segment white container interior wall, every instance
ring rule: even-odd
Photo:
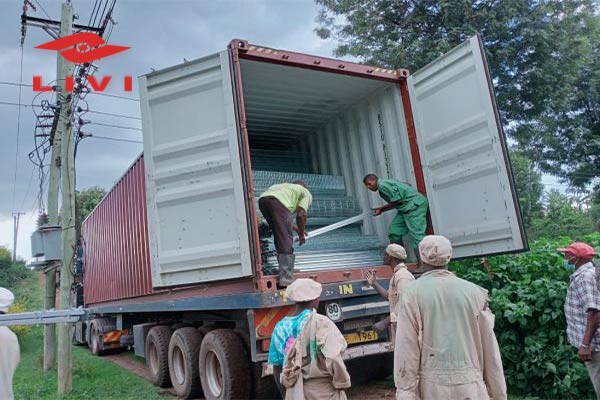
[[[385,204],[378,194],[368,191],[362,181],[365,174],[374,173],[383,178],[391,178],[416,185],[401,97],[399,84],[395,83],[255,61],[241,60],[241,69],[248,131],[251,149],[292,150],[307,153],[313,173],[343,176],[347,194],[358,199],[363,210]],[[365,220],[362,228],[364,234],[375,234],[387,244],[387,228],[396,212],[391,211],[381,216]]]

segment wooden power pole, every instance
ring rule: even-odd
[[[75,213],[75,176],[74,141],[72,136],[71,105],[73,93],[66,92],[65,77],[72,75],[74,66],[59,55],[59,87],[57,91],[57,96],[59,103],[59,112],[57,128],[55,135],[60,137],[61,183],[61,208],[62,246],[63,252],[60,276],[60,309],[69,309],[71,301],[71,287],[73,283],[72,269],[74,258],[74,248],[76,244]],[[57,326],[58,374],[58,393],[70,393],[72,389],[72,335],[73,325],[69,323],[62,323]],[[62,4],[60,36],[64,37],[72,34],[73,14],[73,6],[68,2]]]
[[[63,254],[60,266],[60,309],[67,309],[71,308],[71,289],[73,282],[73,270],[76,240],[75,193],[75,142],[73,136],[72,108],[73,94],[66,91],[66,78],[73,75],[74,65],[57,53],[57,74],[56,85],[57,104],[56,129],[51,136],[52,151],[48,195],[48,224],[53,225],[61,225]],[[56,332],[53,324],[46,324],[44,330],[44,371],[52,368],[57,358],[58,394],[70,393],[72,389],[72,343],[73,323],[60,323]],[[41,27],[55,39],[71,35],[74,29],[95,32],[102,35],[105,28],[73,24],[73,6],[69,0],[62,4],[60,21],[28,16],[26,12],[28,5],[35,8],[29,0],[25,0],[24,12],[21,18],[22,24]],[[46,270],[46,286],[45,309],[55,308],[56,288],[56,265],[50,265]],[[59,218],[59,188],[61,195],[61,205]],[[22,41],[24,40],[25,28],[22,29]]]

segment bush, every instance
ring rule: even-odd
[[[0,265],[0,287],[10,288],[9,289],[13,288],[20,282],[29,276],[30,276],[31,272],[24,264],[20,263],[16,263],[2,262]]]
[[[541,239],[530,244],[531,251],[523,254],[489,257],[489,271],[482,267],[478,260],[469,260],[450,263],[450,268],[459,276],[487,288],[490,292],[490,306],[496,316],[495,328],[501,351],[508,388],[514,393],[539,396],[543,398],[572,398],[593,397],[592,386],[585,365],[577,358],[577,349],[568,344],[566,337],[566,323],[563,310],[570,272],[563,267],[563,258],[555,249],[569,244],[573,240],[563,238],[552,241]],[[600,233],[584,237],[585,242],[600,248]]]
[[[21,338],[30,332],[33,326],[29,325],[19,326],[15,325],[9,327],[15,334]],[[9,309],[9,313],[17,313],[28,312],[27,307],[24,300],[17,300]]]

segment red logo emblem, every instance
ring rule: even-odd
[[[66,36],[35,47],[39,49],[52,50],[60,51],[60,54],[67,60],[76,63],[84,63],[108,57],[128,49],[131,47],[123,46],[109,45],[98,35],[88,32],[82,32]]]

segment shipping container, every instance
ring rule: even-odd
[[[410,183],[430,200],[429,231],[449,237],[457,258],[521,251],[527,248],[506,147],[481,40],[476,36],[416,72],[379,68],[249,44],[235,39],[223,52],[143,75],[139,80],[145,155],[137,160],[82,225],[85,264],[84,299],[90,314],[98,317],[79,326],[76,337],[98,353],[110,346],[106,338],[120,337],[120,344],[133,344],[137,355],[145,357],[156,385],[173,384],[180,397],[196,396],[201,386],[207,399],[267,396],[273,382],[263,369],[274,324],[294,309],[277,287],[276,264],[270,254],[272,243],[259,233],[260,214],[256,206],[257,196],[272,183],[303,178],[315,196],[309,212],[309,231],[384,204],[376,194],[367,191],[361,179],[369,173]],[[359,336],[387,314],[389,305],[364,283],[364,268],[374,269],[384,285],[391,274],[382,257],[392,212],[314,239],[297,248],[297,277],[311,277],[324,285],[320,311],[332,318],[351,343],[344,356],[348,359],[367,356],[382,357],[394,348],[387,332]],[[225,373],[235,376],[251,375],[252,385],[243,388],[210,378]],[[200,373],[190,368],[172,347],[200,354]],[[234,349],[248,362],[234,362],[225,356]],[[216,342],[227,343],[227,349],[214,350]],[[211,346],[218,360],[202,350]],[[377,364],[390,366],[380,358]]]

